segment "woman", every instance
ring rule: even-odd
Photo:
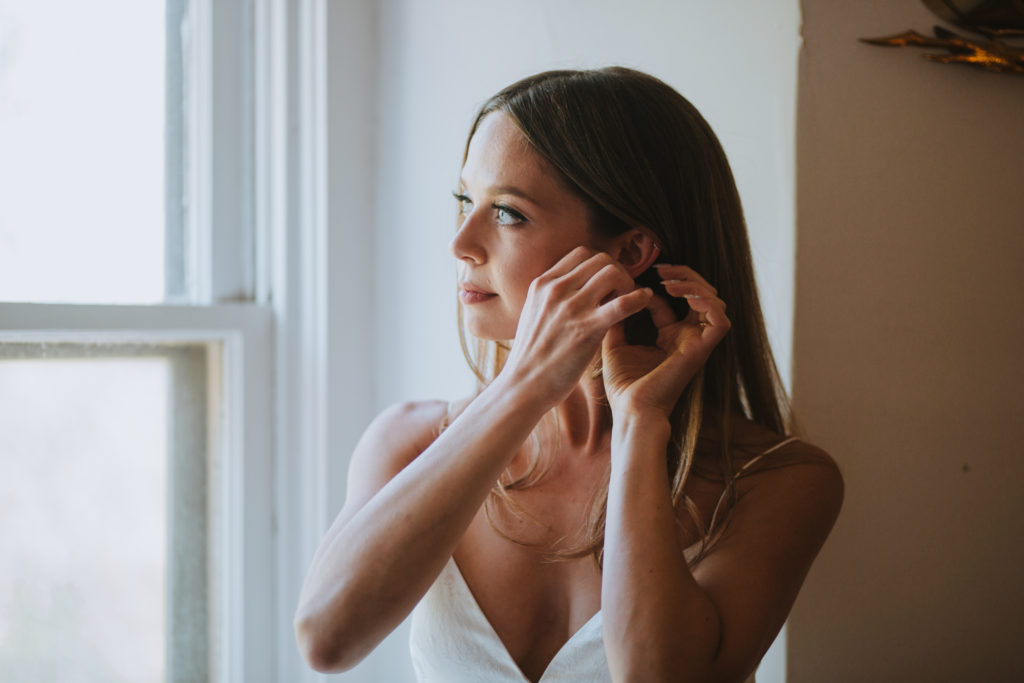
[[[459,264],[461,326],[478,343],[468,358],[481,380],[478,394],[454,407],[439,401],[404,404],[383,412],[368,429],[352,457],[347,501],[315,556],[296,615],[297,638],[308,662],[319,671],[344,670],[356,664],[415,608],[411,646],[420,681],[742,681],[753,671],[784,621],[810,565],[830,530],[842,501],[842,478],[827,454],[787,435],[787,409],[763,327],[740,203],[724,153],[708,125],[682,96],[652,76],[618,67],[594,71],[542,73],[511,85],[485,104],[470,131],[458,191],[459,227],[450,247]]]

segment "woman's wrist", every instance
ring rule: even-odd
[[[613,413],[612,448],[613,457],[619,452],[646,451],[657,446],[656,452],[662,455],[671,435],[671,422],[664,416],[649,412],[635,411],[620,413]]]
[[[671,430],[671,424],[667,415],[659,410],[632,405],[630,406],[614,406],[612,411],[613,423],[616,428],[635,430],[649,430],[659,432],[666,429],[665,437],[667,438]]]
[[[535,414],[538,420],[546,413],[556,405],[558,401],[547,392],[541,383],[523,380],[506,373],[502,372],[488,384],[483,393],[501,397],[503,403],[509,406],[509,409],[518,413]]]

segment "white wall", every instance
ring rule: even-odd
[[[456,184],[466,132],[479,105],[502,87],[525,75],[550,68],[622,64],[651,72],[677,88],[702,111],[721,138],[732,163],[744,201],[765,294],[767,313],[783,367],[788,370],[793,277],[793,139],[798,19],[796,0],[777,2],[746,0],[716,7],[704,2],[613,2],[553,1],[502,2],[385,0],[380,18],[380,94],[376,292],[382,304],[378,321],[380,397],[383,404],[404,398],[458,395],[468,386],[455,331],[454,262],[446,248],[454,229],[454,203],[449,194]]]
[[[374,302],[378,409],[397,400],[433,397],[452,399],[467,393],[472,384],[460,352],[456,334],[454,262],[446,248],[454,229],[454,203],[449,194],[456,184],[466,132],[479,105],[502,87],[530,73],[558,67],[589,67],[619,64],[648,71],[677,88],[702,111],[720,137],[732,163],[746,211],[770,331],[783,373],[788,377],[793,297],[793,154],[796,65],[799,18],[797,0],[745,0],[714,5],[705,2],[542,0],[516,2],[383,0],[378,3],[377,29],[378,106],[376,193],[376,216],[371,227],[376,237],[375,276],[365,292]],[[399,682],[411,679],[404,626],[343,680]],[[366,96],[364,88],[352,96]]]

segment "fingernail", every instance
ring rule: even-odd
[[[677,279],[668,279],[666,280],[662,280],[661,283],[663,285],[675,284],[679,284],[685,282],[685,281]]]
[[[699,295],[695,294],[685,294],[681,297],[688,299],[699,299],[703,298]]]

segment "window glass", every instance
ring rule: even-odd
[[[120,303],[150,303],[165,300],[165,174],[180,175],[180,157],[169,168],[165,161],[167,71],[177,73],[167,57],[165,18],[170,5],[154,0],[0,0],[0,301]]]
[[[207,348],[203,345],[132,345],[0,344],[0,681],[66,680],[62,672],[75,671],[75,681],[118,682],[209,681],[210,635],[209,583],[213,565],[208,557],[211,459],[207,457]]]

